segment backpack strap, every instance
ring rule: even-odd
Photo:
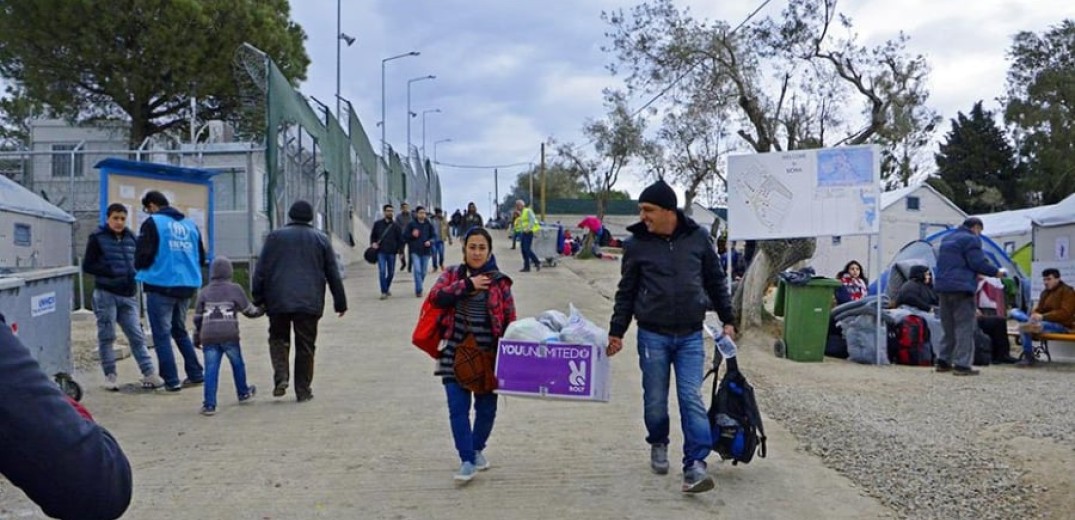
[[[712,367],[706,372],[703,378],[703,381],[712,375],[713,377],[713,381],[711,394],[711,398],[717,395],[719,383],[718,370],[722,361],[722,357],[719,352],[715,355]]]
[[[759,443],[757,449],[757,455],[761,458],[765,458],[767,453],[766,442],[767,438],[765,434],[762,420],[753,391],[751,386],[751,391],[745,396],[749,399],[748,408],[750,416],[750,420],[755,424],[758,432],[758,437]]]

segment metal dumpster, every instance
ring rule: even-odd
[[[45,373],[53,377],[66,393],[76,399],[81,399],[81,389],[71,376],[74,367],[71,346],[71,315],[75,282],[79,269],[74,266],[16,273],[0,279],[0,313],[4,314],[8,324],[35,358]]]

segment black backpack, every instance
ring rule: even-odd
[[[712,433],[712,449],[726,460],[731,460],[733,465],[750,463],[756,452],[759,458],[765,458],[767,453],[765,435],[761,417],[755,398],[753,388],[738,369],[736,358],[727,359],[728,369],[718,386],[717,373],[722,357],[718,354],[713,367],[704,377],[714,376],[710,408],[707,413]]]

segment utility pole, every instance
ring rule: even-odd
[[[541,142],[541,160],[540,164],[541,180],[541,217],[542,221],[546,221],[546,210],[547,208],[546,203],[547,181],[545,163],[545,143]]]
[[[498,169],[494,168],[494,188],[495,196],[493,210],[494,211],[493,218],[496,219],[499,217],[499,200],[498,177]]]

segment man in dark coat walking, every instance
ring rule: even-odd
[[[323,313],[326,282],[332,295],[335,310],[341,318],[348,309],[341,276],[329,237],[312,226],[313,208],[307,201],[299,200],[292,205],[288,213],[290,221],[287,225],[270,233],[266,239],[257,263],[253,282],[252,295],[254,304],[265,308],[270,320],[269,337],[270,354],[274,373],[274,396],[279,397],[285,394],[290,382],[289,367],[291,331],[294,327],[296,349],[295,360],[295,392],[298,403],[313,399],[311,387],[314,369],[315,344],[318,323]]]
[[[381,300],[387,299],[391,294],[390,290],[393,279],[396,256],[401,254],[404,243],[402,235],[402,229],[395,222],[393,217],[394,207],[390,204],[385,204],[382,209],[383,218],[375,223],[371,231],[370,240],[371,247],[375,248],[378,252],[378,265]]]

